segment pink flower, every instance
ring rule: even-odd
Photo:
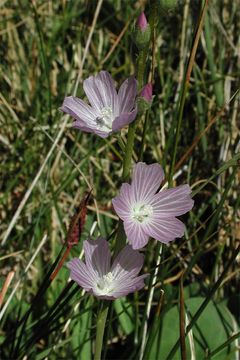
[[[153,84],[149,83],[145,85],[141,91],[139,95],[139,97],[140,97],[144,98],[147,102],[151,102],[152,100],[152,85]]]
[[[144,12],[141,12],[141,13],[138,18],[137,21],[137,25],[140,29],[140,30],[144,32],[147,28],[148,27],[148,23],[145,15]]]
[[[67,263],[67,267],[71,270],[70,277],[88,292],[99,298],[111,300],[124,296],[132,292],[134,292],[144,287],[144,282],[143,280],[148,274],[137,276],[143,266],[144,256],[137,251],[132,249],[130,245],[125,246],[117,256],[111,266],[111,256],[107,241],[101,237],[94,241],[90,240],[84,241],[85,263],[76,257]]]
[[[127,183],[122,184],[119,196],[115,197],[112,201],[115,210],[119,217],[123,220],[125,232],[130,243],[135,250],[144,247],[147,243],[150,236],[163,243],[167,243],[173,240],[177,237],[182,237],[184,233],[185,225],[175,217],[181,215],[192,209],[194,202],[190,197],[191,190],[189,185],[182,185],[175,188],[163,190],[157,193],[160,184],[164,178],[164,173],[162,167],[158,164],[154,164],[148,165],[141,162],[135,165],[133,173],[133,177],[131,185]]]
[[[121,86],[118,93],[115,88],[114,82],[110,74],[106,71],[101,71],[98,75],[90,77],[83,82],[83,87],[90,103],[89,105],[79,98],[71,96],[65,98],[61,110],[70,115],[75,119],[73,126],[74,127],[86,132],[91,132],[96,134],[103,138],[105,138],[113,132],[119,131],[120,129],[134,120],[137,114],[137,110],[135,106],[135,101],[137,93],[137,80],[132,76],[125,80]]]

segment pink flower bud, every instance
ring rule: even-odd
[[[149,83],[145,85],[141,91],[139,95],[139,96],[144,98],[146,101],[151,102],[152,100],[152,85],[153,84]]]
[[[143,32],[147,29],[148,25],[148,23],[145,15],[143,11],[139,16],[137,20],[137,27]]]

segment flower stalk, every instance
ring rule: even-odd
[[[128,179],[129,175],[131,166],[131,162],[133,151],[134,145],[134,141],[136,129],[137,119],[129,125],[128,132],[127,142],[124,156],[123,165],[123,181],[129,180]],[[138,90],[141,90],[144,84],[144,77],[147,58],[148,52],[148,47],[145,46],[143,49],[139,50],[139,52],[137,64],[137,74]]]
[[[122,172],[123,181],[126,181],[129,177],[131,166],[132,155],[133,153],[135,135],[137,119],[135,121],[129,124],[128,132],[127,141],[125,148],[125,152],[123,160],[123,174]],[[105,326],[109,307],[109,304],[103,303],[103,308],[99,312],[97,322],[96,345],[96,349],[95,353],[94,360],[100,360],[101,356],[103,340]],[[139,50],[139,53],[137,67],[137,71],[138,91],[143,87],[145,69],[147,57],[147,48],[143,48],[142,50]],[[118,230],[117,233],[115,247],[114,255],[116,256],[119,252],[125,245],[126,237],[123,226],[122,220],[119,220]]]
[[[103,343],[103,339],[105,326],[109,308],[109,304],[105,301],[106,302],[102,302],[97,319],[96,330],[96,338],[95,349],[94,360],[101,360],[102,347]]]

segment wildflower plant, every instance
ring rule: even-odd
[[[46,17],[46,7],[32,4],[37,33],[30,42],[30,59],[38,47],[34,45],[38,35],[40,54],[33,64],[40,64],[38,70],[30,69],[31,78],[26,80],[28,68],[20,72],[27,41],[20,47],[26,15],[25,10],[23,21],[0,31],[5,40],[10,39],[9,61],[11,65],[16,52],[22,54],[15,71],[2,75],[8,86],[23,74],[23,80],[16,85],[17,91],[35,88],[35,74],[40,74],[41,91],[47,85],[47,93],[35,99],[35,94],[22,94],[30,108],[30,121],[41,120],[38,127],[31,124],[26,135],[33,134],[32,146],[26,146],[20,135],[23,108],[12,86],[9,102],[2,96],[3,114],[14,104],[10,113],[18,127],[0,138],[12,157],[15,143],[24,147],[24,156],[20,157],[18,150],[9,168],[24,159],[31,177],[37,161],[28,161],[27,155],[35,148],[35,136],[42,141],[43,136],[53,143],[45,156],[46,142],[35,156],[42,161],[4,236],[3,246],[17,221],[20,221],[12,238],[31,242],[29,248],[33,249],[44,227],[44,236],[27,265],[25,257],[13,249],[0,260],[9,258],[11,265],[17,256],[26,268],[6,301],[12,277],[18,275],[14,268],[4,282],[0,294],[0,318],[3,322],[1,333],[1,359],[43,358],[100,359],[114,358],[131,359],[223,359],[235,356],[239,334],[237,321],[226,306],[225,285],[236,303],[234,282],[238,275],[235,267],[239,261],[238,229],[225,214],[224,210],[239,202],[234,185],[240,154],[230,141],[238,141],[234,133],[222,140],[223,130],[217,132],[220,115],[224,108],[223,91],[233,86],[237,71],[231,62],[231,75],[221,89],[224,76],[216,66],[212,55],[218,45],[218,39],[211,45],[211,25],[207,14],[208,0],[199,5],[186,2],[183,7],[180,1],[146,0],[146,12],[139,8],[141,2],[136,2],[134,10],[127,2],[98,1],[91,26],[86,22],[88,11],[76,2],[60,5],[54,1],[47,10],[62,12],[54,23],[51,39],[47,39],[39,20],[47,19],[47,29],[52,16]],[[13,195],[13,208],[18,204],[23,184],[27,182],[26,172],[14,171],[9,183],[13,184],[20,172],[21,185]],[[168,18],[182,6],[175,20],[183,19],[180,42],[177,33],[179,25],[169,27]],[[217,146],[211,147],[208,132],[211,126],[218,144],[223,142],[216,162]],[[26,202],[40,190],[40,202],[26,207],[26,214],[20,216]],[[189,31],[191,25],[190,14],[196,14],[196,7],[200,10],[195,31]],[[82,80],[85,98],[76,97],[78,87]],[[204,42],[203,53],[196,57],[200,39]],[[214,171],[207,177],[210,159],[214,161]],[[61,73],[68,73],[69,79],[66,86],[66,75],[62,76],[63,82],[58,83]],[[60,44],[63,29],[66,35],[66,44]],[[77,131],[65,130],[69,121]],[[231,230],[226,241],[225,223]],[[235,127],[237,113],[234,109],[232,121]],[[234,35],[228,45],[235,49]],[[36,256],[46,243],[43,256]],[[179,74],[174,72],[179,58]],[[225,163],[217,167],[221,155]],[[237,16],[227,7],[223,9],[232,12],[231,20]],[[224,59],[221,42],[221,67]],[[9,210],[7,201],[2,216]],[[44,99],[40,112],[39,99]],[[30,294],[24,295],[31,283]],[[14,324],[11,313],[17,314]],[[212,110],[217,114],[210,120]],[[185,111],[186,100],[190,111]],[[229,101],[235,101],[236,92]],[[118,7],[123,11],[111,12]],[[56,137],[51,135],[58,128]],[[70,115],[58,118],[62,113]],[[226,160],[230,154],[234,154],[230,160]],[[232,218],[238,215],[232,210]],[[43,112],[46,101],[47,113]],[[26,39],[32,34],[28,30]],[[36,113],[32,114],[36,102]],[[60,26],[61,17],[65,22]],[[55,47],[55,52],[47,44]]]
[[[131,185],[127,183],[122,184],[119,196],[115,197],[112,201],[115,211],[123,221],[124,229],[130,245],[125,245],[125,237],[122,232],[118,232],[116,239],[116,256],[112,264],[107,241],[101,237],[94,241],[86,240],[84,244],[85,263],[77,258],[72,259],[67,265],[70,270],[70,277],[87,292],[94,295],[98,298],[108,300],[113,300],[143,288],[145,275],[137,276],[144,262],[144,256],[136,250],[144,247],[148,242],[149,237],[153,237],[163,243],[167,243],[178,237],[182,237],[184,232],[184,224],[175,217],[185,213],[193,207],[193,201],[190,196],[190,187],[186,185],[180,186],[175,189],[169,189],[157,192],[158,188],[164,178],[163,168],[158,164],[145,165],[147,164],[140,162],[135,165]],[[136,103],[137,87],[137,82],[133,76],[123,82],[117,95],[113,80],[108,72],[102,70],[97,76],[92,76],[85,80],[83,86],[90,103],[91,107],[79,99],[72,96],[65,98],[61,109],[75,118],[73,126],[83,131],[92,132],[102,137],[106,137],[113,132],[121,129],[124,125],[129,124],[128,137],[123,165],[123,177],[127,176],[130,172],[136,124],[131,122],[136,118],[138,108]],[[144,101],[145,107],[139,106],[141,115],[152,106],[152,84],[150,83],[142,87],[144,63],[147,45],[150,40],[150,28],[144,13],[141,13],[137,21],[135,37],[136,43],[139,49],[138,75],[139,89],[139,105]],[[108,305],[99,314],[97,324],[96,347],[97,359],[101,354],[103,330],[108,310]]]

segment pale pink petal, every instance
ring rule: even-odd
[[[119,281],[123,278],[128,278],[136,276],[140,271],[143,265],[144,258],[143,254],[141,254],[137,251],[133,249],[130,245],[126,245],[120,252],[117,256],[111,268],[111,271],[114,277],[114,278],[118,278]]]
[[[59,109],[73,117],[74,119],[79,121],[82,125],[91,125],[95,123],[95,120],[97,116],[97,114],[95,110],[80,99],[76,97],[70,96],[65,98],[61,108]]]
[[[94,129],[94,131],[93,132],[102,138],[107,138],[111,133],[112,132],[108,132],[97,130],[99,129]]]
[[[133,172],[132,182],[131,186],[132,186],[136,202],[144,202],[149,203],[149,201],[156,192],[164,178],[164,173],[162,167],[158,164],[154,164],[148,165],[142,162],[138,162],[135,166]]]
[[[79,129],[85,132],[91,133],[95,133],[96,134],[102,138],[104,138],[108,137],[110,133],[108,132],[102,131],[98,129],[93,127],[94,126],[89,127],[85,124],[83,124],[77,120],[73,124],[73,128]]]
[[[182,185],[175,188],[163,190],[154,196],[151,202],[155,214],[159,217],[167,217],[178,216],[184,214],[192,209],[194,202],[190,197],[191,189],[188,185]]]
[[[122,114],[115,118],[112,124],[112,129],[113,131],[117,131],[119,130],[133,121],[136,117],[137,113],[137,109],[135,109],[131,112]]]
[[[128,295],[128,294],[139,290],[143,288],[145,284],[144,285],[144,280],[148,275],[149,274],[145,274],[134,278],[127,277],[127,276],[115,282],[116,286],[112,292],[111,291],[111,295],[115,298],[117,298]]]
[[[118,215],[122,220],[128,219],[130,215],[131,208],[133,199],[131,191],[131,185],[127,184],[128,183],[123,183],[121,187],[119,196],[116,197],[112,199],[112,202],[114,209]]]
[[[148,234],[151,237],[163,243],[167,243],[173,240],[178,237],[182,237],[184,234],[185,226],[181,221],[176,218],[172,217],[173,218],[158,218],[153,217],[149,223],[145,224],[144,223],[145,229],[145,230]]]
[[[93,269],[93,271],[97,272],[100,276],[104,275],[108,273],[110,269],[110,264],[111,256],[107,241],[103,238],[99,238],[94,241],[95,240],[90,240],[84,241],[84,246],[83,244],[84,249],[86,265],[88,269]]]
[[[137,94],[137,80],[132,76],[130,77],[124,81],[119,90],[118,94],[119,114],[126,113],[128,113],[132,111],[135,103],[135,99]]]
[[[78,283],[78,285],[79,285],[87,291],[88,291],[92,288],[94,284],[98,279],[93,272],[89,271],[87,267],[81,260],[77,258],[73,258],[73,259],[69,261],[66,265],[70,270],[70,275],[71,279]]]
[[[128,239],[130,244],[132,245],[133,249],[139,249],[143,247],[147,244],[149,237],[149,236],[144,230],[145,226],[143,226],[143,224],[135,222],[133,219],[130,218],[124,221],[124,228]]]
[[[112,107],[114,114],[118,109],[118,100],[116,90],[114,85],[114,81],[109,73],[105,71],[101,71],[100,73],[95,76],[90,77],[83,82],[83,87],[86,94],[92,107],[101,111],[102,108],[107,107]]]

